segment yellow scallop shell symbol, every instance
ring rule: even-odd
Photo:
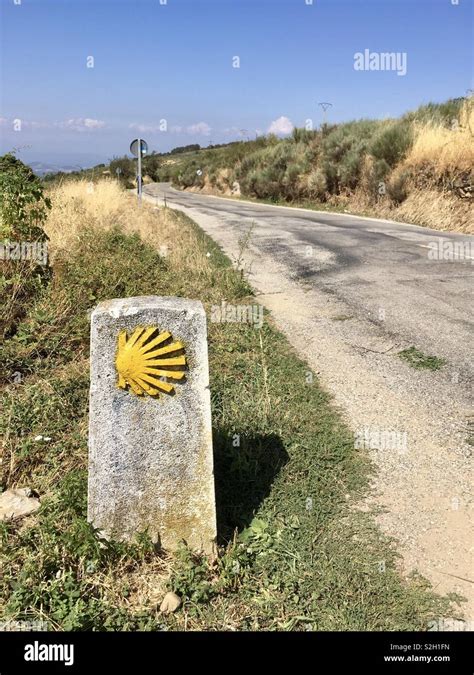
[[[118,346],[115,364],[118,374],[118,386],[125,389],[129,386],[135,394],[157,396],[162,392],[174,394],[174,386],[166,379],[181,380],[185,377],[186,360],[183,343],[179,341],[174,342],[171,333],[167,331],[161,332],[154,326],[137,326],[129,338],[125,329],[118,334]]]

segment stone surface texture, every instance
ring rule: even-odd
[[[146,296],[105,301],[97,306],[91,316],[91,370],[89,450],[88,518],[106,537],[132,541],[138,532],[148,531],[153,541],[165,549],[174,550],[183,539],[194,550],[212,554],[215,549],[216,529],[206,316],[201,302],[181,298]],[[173,339],[184,342],[188,366],[186,380],[176,383],[174,395],[162,394],[158,397],[136,395],[117,386],[118,377],[115,366],[118,332],[125,329],[130,333],[138,326],[150,326],[171,332]]]
[[[31,514],[38,510],[41,505],[39,499],[33,496],[30,488],[18,488],[5,490],[0,496],[0,521],[15,520]]]
[[[160,606],[160,611],[164,613],[171,613],[176,611],[181,605],[181,600],[179,596],[173,592],[168,592],[165,596]]]

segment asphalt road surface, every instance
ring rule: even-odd
[[[387,509],[378,519],[384,530],[397,538],[408,571],[415,568],[425,574],[440,592],[456,591],[467,597],[466,618],[474,619],[473,570],[472,470],[474,427],[472,407],[473,360],[472,284],[474,273],[474,237],[437,231],[417,226],[346,215],[267,205],[174,190],[169,184],[150,184],[144,189],[147,200],[182,210],[193,219],[236,261],[243,236],[250,240],[244,254],[244,265],[259,301],[270,310],[274,321],[331,393],[360,442],[369,429],[371,440],[367,449],[378,468],[373,500]],[[412,345],[426,355],[443,358],[443,366],[435,371],[414,369],[396,355]]]
[[[445,233],[416,226],[364,219],[342,214],[333,214],[264,205],[177,191],[165,183],[146,187],[146,193],[157,196],[166,193],[169,205],[183,206],[197,213],[219,217],[222,229],[231,229],[242,234],[249,230],[249,220],[259,226],[254,235],[254,243],[263,251],[284,264],[293,277],[345,302],[356,312],[361,312],[382,323],[387,331],[417,345],[424,351],[446,358],[461,371],[473,371],[472,355],[473,329],[472,315],[474,266],[474,238],[452,233]],[[469,240],[471,245],[467,259],[432,261],[428,256],[432,245],[440,242],[464,243]]]

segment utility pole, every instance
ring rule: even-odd
[[[332,107],[332,103],[328,102],[318,102],[318,105],[322,108],[323,112],[323,123],[324,127],[326,127],[327,121],[326,111],[330,108]]]

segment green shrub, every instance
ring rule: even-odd
[[[323,152],[322,167],[325,174],[329,193],[338,194],[344,188],[355,189],[359,180],[362,160],[367,151],[370,139],[380,123],[376,121],[360,120],[338,126],[325,136],[322,145]]]
[[[153,153],[143,159],[142,170],[143,175],[148,175],[153,181],[157,180],[161,166],[163,160],[160,155],[156,153]]]
[[[412,128],[411,124],[405,121],[396,121],[384,127],[376,134],[369,147],[369,152],[374,158],[385,161],[392,169],[405,156],[412,143],[413,139]]]
[[[366,193],[370,197],[371,201],[376,201],[379,197],[384,196],[387,192],[386,180],[391,169],[385,160],[375,160],[370,155],[365,157],[365,164],[362,170],[360,186]]]
[[[121,183],[128,184],[135,179],[137,171],[136,164],[133,160],[125,156],[120,158],[116,157],[110,163],[109,169],[113,177],[118,176]],[[119,170],[119,174],[117,174],[117,169]]]
[[[292,132],[292,139],[294,143],[300,143],[309,144],[315,136],[315,132],[309,130],[305,128],[297,128],[295,127]]]
[[[321,168],[317,168],[312,170],[308,177],[307,185],[309,196],[319,199],[323,199],[325,195],[327,188],[327,183],[325,174]]]
[[[447,100],[442,103],[435,103],[431,102],[405,114],[402,119],[406,122],[431,122],[444,124],[445,126],[450,127],[453,120],[458,119],[461,108],[466,99],[462,97]]]
[[[45,197],[41,183],[30,168],[18,159],[12,153],[8,153],[0,158],[0,237],[18,240],[41,241],[46,241],[47,237],[43,229],[44,223],[51,205],[49,198]]]
[[[200,150],[201,148],[199,144],[188,144],[190,145],[176,147],[170,151],[171,155],[184,153],[191,152],[195,152]]]
[[[0,301],[2,308],[2,315],[0,321],[0,336],[3,337],[14,333],[17,325],[26,312],[26,307],[41,295],[44,286],[49,282],[50,270],[47,259],[47,236],[43,228],[51,202],[44,194],[42,185],[31,169],[9,152],[0,159],[0,239],[4,240],[1,246],[17,245],[16,249],[9,249],[8,258],[1,260],[0,288]]]
[[[198,176],[197,171],[200,167],[196,160],[192,160],[186,167],[184,171],[178,177],[179,183],[184,187],[189,187],[203,184],[203,176]]]
[[[303,196],[304,189],[300,179],[305,174],[305,168],[304,164],[291,163],[288,166],[284,175],[283,182],[283,196],[288,200],[292,200],[297,199]]]

